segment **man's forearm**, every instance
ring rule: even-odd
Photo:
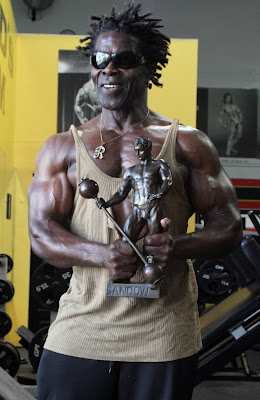
[[[242,234],[241,221],[237,221],[229,226],[225,226],[209,224],[202,229],[192,233],[177,236],[173,237],[173,251],[175,256],[181,258],[215,258],[229,253],[239,245],[242,239]]]
[[[30,235],[32,248],[35,253],[44,260],[54,266],[64,268],[70,267],[74,265],[81,266],[87,266],[104,267],[105,253],[108,246],[103,244],[98,243],[85,240],[71,233],[67,230],[54,219],[50,218],[45,224],[38,229],[30,229]]]
[[[168,179],[164,181],[160,189],[160,191],[162,194],[162,196],[166,195],[169,191],[171,186],[171,184]]]
[[[107,202],[106,200],[104,207],[107,208],[114,206],[122,202],[127,196],[127,195],[128,194],[124,195],[119,192],[116,192]]]

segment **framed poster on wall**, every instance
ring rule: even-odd
[[[93,82],[91,78],[91,69],[90,60],[77,51],[69,50],[59,50],[58,75],[58,124],[57,128],[58,132],[63,132],[68,130],[71,124],[78,126],[93,118],[101,112],[101,107],[98,102]]]
[[[219,154],[221,163],[234,184],[237,194],[240,209],[245,213],[249,210],[260,210],[260,117],[259,112],[260,91],[255,89],[200,88],[199,87],[197,101],[197,127],[208,135],[216,147]]]
[[[220,157],[241,158],[257,158],[258,154],[257,137],[257,90],[253,89],[242,89],[198,88],[198,95],[197,127],[202,130],[208,135],[215,145],[218,151]]]

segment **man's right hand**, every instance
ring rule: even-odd
[[[138,260],[137,256],[134,251],[128,243],[123,242],[120,238],[112,243],[109,247],[108,257],[106,261],[106,266],[108,269],[113,280],[124,280],[129,279],[134,276],[138,267]]]
[[[102,198],[96,198],[96,203],[99,209],[103,208],[101,207],[106,208],[106,203],[104,199]]]

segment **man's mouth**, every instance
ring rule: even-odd
[[[101,84],[101,93],[106,96],[116,96],[122,93],[122,89],[124,86],[120,84],[116,84],[109,83],[111,84],[106,83],[108,84]]]
[[[109,89],[116,89],[120,87],[120,85],[116,84],[106,84],[102,85],[104,88]]]

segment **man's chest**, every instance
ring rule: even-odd
[[[91,138],[81,137],[89,157],[89,166],[94,163],[102,172],[111,177],[122,178],[125,170],[140,163],[136,155],[134,148],[134,141],[137,135],[129,135],[129,136],[121,138],[113,142],[105,144],[105,151],[102,159],[96,158],[94,156],[96,147],[94,147],[100,143],[96,140]],[[76,190],[77,182],[76,150],[74,145],[70,151],[68,159],[70,160],[68,167],[67,174],[69,180],[75,191]],[[158,175],[158,167],[156,162],[155,164],[145,168],[141,167],[138,171],[138,176],[142,179],[149,181],[153,175],[155,180]],[[177,150],[176,153],[171,156],[176,159],[185,186],[187,185],[189,177],[189,168],[179,158]],[[163,146],[165,137],[163,135],[162,138],[153,139],[152,156],[153,158],[157,158]],[[88,168],[87,161],[86,162],[86,168]]]

